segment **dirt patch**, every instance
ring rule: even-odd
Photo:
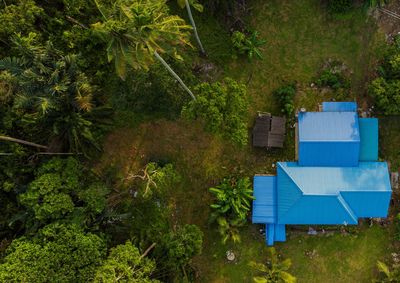
[[[378,24],[380,28],[385,34],[388,41],[391,41],[395,35],[400,34],[400,19],[397,18],[388,14],[391,12],[394,13],[400,17],[400,1],[391,1],[391,3],[385,6],[381,9],[376,9],[372,11],[372,13]],[[388,12],[383,12],[386,11]]]

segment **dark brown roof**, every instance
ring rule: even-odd
[[[286,119],[283,117],[278,117],[272,116],[272,117],[268,114],[259,114],[256,119],[255,125],[253,129],[253,146],[258,147],[278,147],[282,148],[285,136],[286,129],[285,127]]]

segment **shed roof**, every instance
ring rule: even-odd
[[[325,112],[356,112],[357,110],[357,103],[355,102],[323,102],[322,105],[322,111]]]
[[[360,138],[357,113],[355,112],[300,112],[298,117],[299,131],[299,142],[317,141],[321,142],[328,141],[360,142]]]
[[[359,118],[360,135],[361,139],[360,148],[360,156],[359,161],[378,161],[378,118]]]
[[[254,186],[253,194],[254,198],[253,202],[252,219],[253,223],[276,223],[276,176],[256,175],[253,180],[253,188]]]

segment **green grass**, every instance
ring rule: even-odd
[[[193,264],[199,275],[198,282],[250,282],[253,272],[248,265],[250,261],[265,262],[267,258],[267,248],[255,225],[246,226],[241,233],[242,241],[239,245],[222,245],[214,227],[208,223],[211,199],[208,188],[220,182],[223,177],[233,173],[245,176],[266,173],[274,173],[275,169],[272,165],[278,160],[294,160],[294,132],[290,129],[287,135],[285,149],[269,151],[250,147],[238,148],[217,137],[204,132],[199,124],[155,119],[142,119],[128,113],[121,113],[118,125],[121,129],[115,131],[106,139],[104,153],[97,168],[100,172],[113,164],[118,169],[122,176],[139,169],[150,160],[167,160],[173,163],[183,178],[182,184],[170,192],[170,202],[175,211],[171,218],[173,223],[195,223],[205,232],[203,254],[195,258]],[[345,17],[331,18],[320,5],[320,1],[281,1],[268,1],[253,1],[252,14],[249,21],[267,42],[262,51],[264,60],[250,62],[244,58],[232,61],[229,33],[205,14],[194,13],[200,35],[211,60],[222,69],[214,79],[229,76],[247,83],[251,103],[250,118],[258,110],[281,113],[271,92],[285,82],[296,81],[299,89],[295,99],[296,106],[316,111],[318,103],[332,98],[332,92],[323,93],[309,86],[325,61],[330,58],[342,61],[352,70],[351,80],[352,86],[350,99],[356,97],[360,100],[365,100],[365,85],[372,72],[383,39],[373,21],[366,16],[363,11],[355,10]],[[374,276],[376,261],[384,259],[390,248],[390,230],[376,226],[370,227],[363,225],[349,235],[342,235],[338,230],[331,236],[307,236],[305,232],[289,232],[287,242],[277,244],[277,249],[284,258],[292,258],[293,264],[291,272],[302,282],[370,282]],[[397,168],[400,152],[396,147],[399,143],[399,122],[387,122],[381,123],[381,157],[388,158]],[[231,248],[238,257],[234,263],[226,262],[225,253]],[[315,250],[314,258],[307,256]],[[205,59],[194,59],[201,63]]]

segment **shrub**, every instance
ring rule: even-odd
[[[387,115],[395,115],[400,113],[400,48],[397,49],[396,42],[389,51],[381,65],[378,70],[380,76],[371,82],[369,86],[368,91],[369,95],[375,99],[376,104],[377,108]]]
[[[283,86],[277,89],[273,92],[273,94],[277,99],[279,103],[281,110],[281,111],[284,115],[289,116],[293,113],[295,108],[294,105],[294,97],[296,93],[296,87],[294,83],[292,83]]]
[[[262,55],[259,48],[264,45],[266,41],[262,39],[259,39],[259,33],[256,31],[247,36],[247,35],[239,31],[235,31],[232,35],[231,39],[232,41],[233,46],[236,52],[241,55],[247,55],[248,59],[250,60],[254,58],[255,57],[259,59],[262,59]]]
[[[329,0],[328,3],[328,9],[330,13],[337,14],[348,12],[353,6],[353,0]]]
[[[194,88],[198,98],[189,102],[182,110],[182,116],[189,120],[203,120],[205,123],[205,129],[210,132],[215,133],[220,133],[234,143],[241,146],[246,145],[248,141],[248,135],[246,119],[247,116],[248,104],[245,85],[238,83],[231,79],[227,78],[221,83],[203,83]]]

